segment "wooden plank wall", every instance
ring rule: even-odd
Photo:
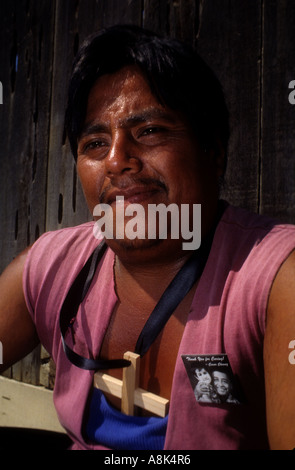
[[[295,223],[295,106],[290,104],[288,97],[290,92],[288,85],[295,75],[295,3],[290,0],[277,1],[267,0],[232,1],[226,0],[206,0],[202,3],[199,34],[197,43],[200,52],[215,71],[223,84],[231,115],[231,140],[229,150],[229,163],[223,195],[234,204],[241,205],[257,212],[273,216],[285,221]]]
[[[119,23],[137,24],[197,45],[199,52],[213,68],[223,84],[231,114],[232,135],[228,153],[228,169],[222,195],[231,202],[258,212],[278,217],[287,222],[295,222],[295,106],[288,101],[288,83],[295,78],[295,3],[291,0],[236,0],[104,0],[1,0],[0,5],[0,80],[3,87],[3,102],[0,106],[0,265],[1,271],[13,257],[45,231],[80,223],[90,219],[68,145],[63,138],[63,122],[67,85],[73,59],[78,47],[87,35],[103,27]],[[45,352],[38,349],[11,369],[8,374],[16,379],[35,384],[41,382],[50,387],[52,372]]]

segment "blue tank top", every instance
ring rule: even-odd
[[[109,404],[101,390],[94,388],[91,400],[89,414],[86,430],[87,437],[93,442],[98,443],[111,449],[122,450],[163,450],[168,418],[168,414],[165,418],[157,417],[146,417],[128,416],[115,409]]]

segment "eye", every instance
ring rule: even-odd
[[[137,135],[137,140],[141,143],[145,145],[158,145],[162,144],[165,140],[167,136],[167,131],[164,127],[156,125],[150,125],[145,127],[138,130]]]
[[[102,140],[98,139],[92,141],[87,143],[83,146],[83,150],[85,151],[98,149],[102,147],[105,147],[106,144],[107,143]]]
[[[81,139],[80,143],[78,145],[78,153],[82,154],[95,155],[99,154],[108,146],[108,142],[107,139],[95,137],[96,138],[88,139]]]
[[[140,136],[149,136],[157,133],[165,131],[164,130],[164,129],[158,126],[152,126],[145,129],[141,132]]]

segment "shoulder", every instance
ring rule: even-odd
[[[282,331],[287,334],[286,341],[287,346],[287,336],[291,340],[295,339],[295,298],[294,294],[295,290],[295,248],[280,266],[276,274],[271,290],[269,298],[268,308],[267,323],[269,332],[273,331],[274,332]]]
[[[27,253],[23,274],[23,287],[28,304],[34,305],[35,301],[38,298],[41,288],[43,292],[46,287],[49,291],[51,286],[60,287],[64,290],[77,274],[85,263],[99,242],[93,234],[94,223],[90,222],[74,227],[65,228],[58,230],[44,233],[32,246]]]
[[[221,222],[227,226],[231,226],[239,229],[247,231],[251,231],[255,230],[268,233],[273,230],[283,230],[287,229],[293,231],[295,230],[295,225],[283,222],[275,218],[266,215],[260,214],[255,213],[243,208],[227,204],[224,213],[222,217]]]
[[[268,431],[271,447],[274,449],[289,449],[294,447],[295,438],[294,421],[295,406],[294,405],[295,384],[294,377],[294,366],[293,362],[290,358],[292,353],[295,336],[295,251],[293,251],[281,265],[274,280],[270,293],[267,312],[266,323],[266,330],[264,346],[264,357],[266,392],[266,398],[268,421]]]
[[[65,257],[68,258],[72,255],[79,258],[79,253],[82,257],[95,248],[98,243],[98,241],[93,234],[93,221],[73,227],[64,228],[54,231],[45,232],[32,246],[28,252],[26,264],[30,263],[31,265],[38,262],[39,268],[44,264],[51,264],[55,262],[60,262],[61,258]]]
[[[40,340],[47,350],[55,357],[57,352],[59,337],[58,319],[60,310],[65,297],[76,277],[88,259],[100,242],[93,234],[93,228],[94,224],[90,222],[75,227],[71,227],[45,233],[36,241],[29,251],[26,258],[23,275],[23,290],[27,307],[36,328]],[[57,342],[53,339],[57,337]]]
[[[259,329],[264,335],[266,322],[266,312],[271,290],[280,268],[291,255],[295,248],[295,226],[291,224],[286,224],[269,217],[252,213],[246,210],[228,206],[220,222],[214,243],[212,257],[215,266],[219,273],[224,273],[227,288],[231,287],[231,296],[235,297],[237,306],[239,302],[248,313],[249,318],[255,318],[255,323],[258,319]]]
[[[295,247],[295,225],[284,223],[274,218],[254,213],[244,209],[228,205],[225,211],[218,228],[221,240],[228,241],[232,250],[242,250],[248,248],[250,252],[254,250],[256,257],[258,254],[265,255],[268,259],[271,252],[267,251],[272,249],[273,261],[277,258],[286,258]]]
[[[53,249],[62,249],[67,246],[71,245],[73,243],[78,244],[84,241],[89,238],[93,237],[95,239],[93,232],[94,222],[88,222],[77,226],[69,227],[46,232],[39,237],[36,242],[32,245],[31,250],[41,250],[49,246]]]

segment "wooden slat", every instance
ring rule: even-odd
[[[183,0],[162,2],[162,0],[144,0],[143,23],[143,27],[164,35],[168,35],[193,45],[195,42],[199,21],[199,12],[198,3],[194,0]]]
[[[169,13],[170,7],[174,2],[164,2],[160,0],[144,0],[143,21],[142,25],[146,28],[151,30],[157,33],[165,35],[165,34],[169,34]]]
[[[171,36],[176,38],[189,44],[195,45],[196,41],[197,34],[199,27],[199,13],[200,7],[199,3],[194,0],[180,0],[178,1],[170,2],[169,17],[169,32]]]
[[[0,109],[0,155],[1,161],[0,184],[0,215],[1,219],[0,230],[1,271],[21,250],[34,241],[45,230],[47,161],[48,155],[48,127],[50,111],[51,89],[51,76],[50,72],[53,52],[54,14],[54,3],[41,0],[30,4],[24,0],[1,3],[0,53],[1,79],[4,89],[3,104]],[[10,376],[31,383],[38,383],[40,349],[36,349],[33,353],[11,369]]]
[[[104,392],[112,395],[117,398],[122,398],[122,380],[112,377],[105,373],[100,372],[96,372],[94,376],[94,386]]]
[[[259,203],[259,178],[260,126],[261,48],[261,1],[253,0],[233,2],[228,0],[221,0],[217,2],[213,0],[206,0],[201,11],[200,22],[197,45],[199,53],[213,69],[223,85],[231,117],[231,134],[226,181],[222,196],[230,202],[257,211]]]
[[[1,62],[1,78],[4,89],[4,103],[1,107],[0,120],[1,190],[1,224],[0,228],[1,258],[1,271],[18,252],[34,241],[37,235],[45,230],[46,196],[46,178],[48,150],[48,132],[51,92],[51,78],[50,71],[53,51],[52,47],[54,24],[54,2],[41,1],[32,3],[31,8],[28,8],[28,2],[24,0],[1,3],[1,19],[3,23],[0,34],[1,40],[0,56]]]
[[[142,408],[154,414],[162,417],[166,416],[168,411],[169,405],[169,401],[166,399],[158,396],[139,387],[135,390],[134,395],[134,405]],[[105,393],[109,393],[118,398],[122,398],[122,381],[103,373],[97,372],[94,377],[94,385]]]
[[[135,405],[156,415],[163,417],[167,416],[169,405],[169,400],[147,391],[139,387],[140,361],[140,355],[130,352],[126,352],[123,358],[131,361],[131,365],[123,369],[123,380],[120,380],[102,372],[96,372],[94,375],[94,386],[104,392],[112,395],[117,398],[121,398],[121,411],[125,414],[133,416]]]
[[[295,136],[294,132],[295,126],[295,106],[289,103],[288,96],[290,92],[288,86],[290,81],[295,79],[294,59],[295,55],[295,3],[291,0],[287,0],[280,2],[264,2],[263,13],[263,50],[262,105],[263,112],[262,119],[261,164],[261,192],[260,209],[262,213],[277,217],[284,221],[295,223]]]
[[[0,377],[0,426],[17,427],[51,430],[64,433],[65,431],[60,424],[53,403],[53,392],[42,387],[38,387],[31,385]]]
[[[135,389],[134,400],[135,405],[153,413],[161,417],[165,417],[167,415],[169,406],[169,401],[166,399],[158,396],[141,388]]]
[[[125,359],[131,362],[131,366],[123,368],[123,377],[122,392],[121,411],[128,415],[134,415],[134,397],[135,391],[139,385],[140,355],[130,352],[124,353],[124,359]]]
[[[49,145],[49,158],[47,188],[46,230],[55,230],[59,228],[78,224],[89,220],[89,213],[79,184],[76,175],[75,165],[68,146],[64,141],[64,114],[66,106],[68,84],[74,55],[77,49],[77,16],[80,2],[75,2],[76,10],[71,2],[56,1],[54,47],[55,51],[52,74],[52,94]],[[93,16],[90,8],[89,19]],[[91,33],[91,27],[88,32]]]

